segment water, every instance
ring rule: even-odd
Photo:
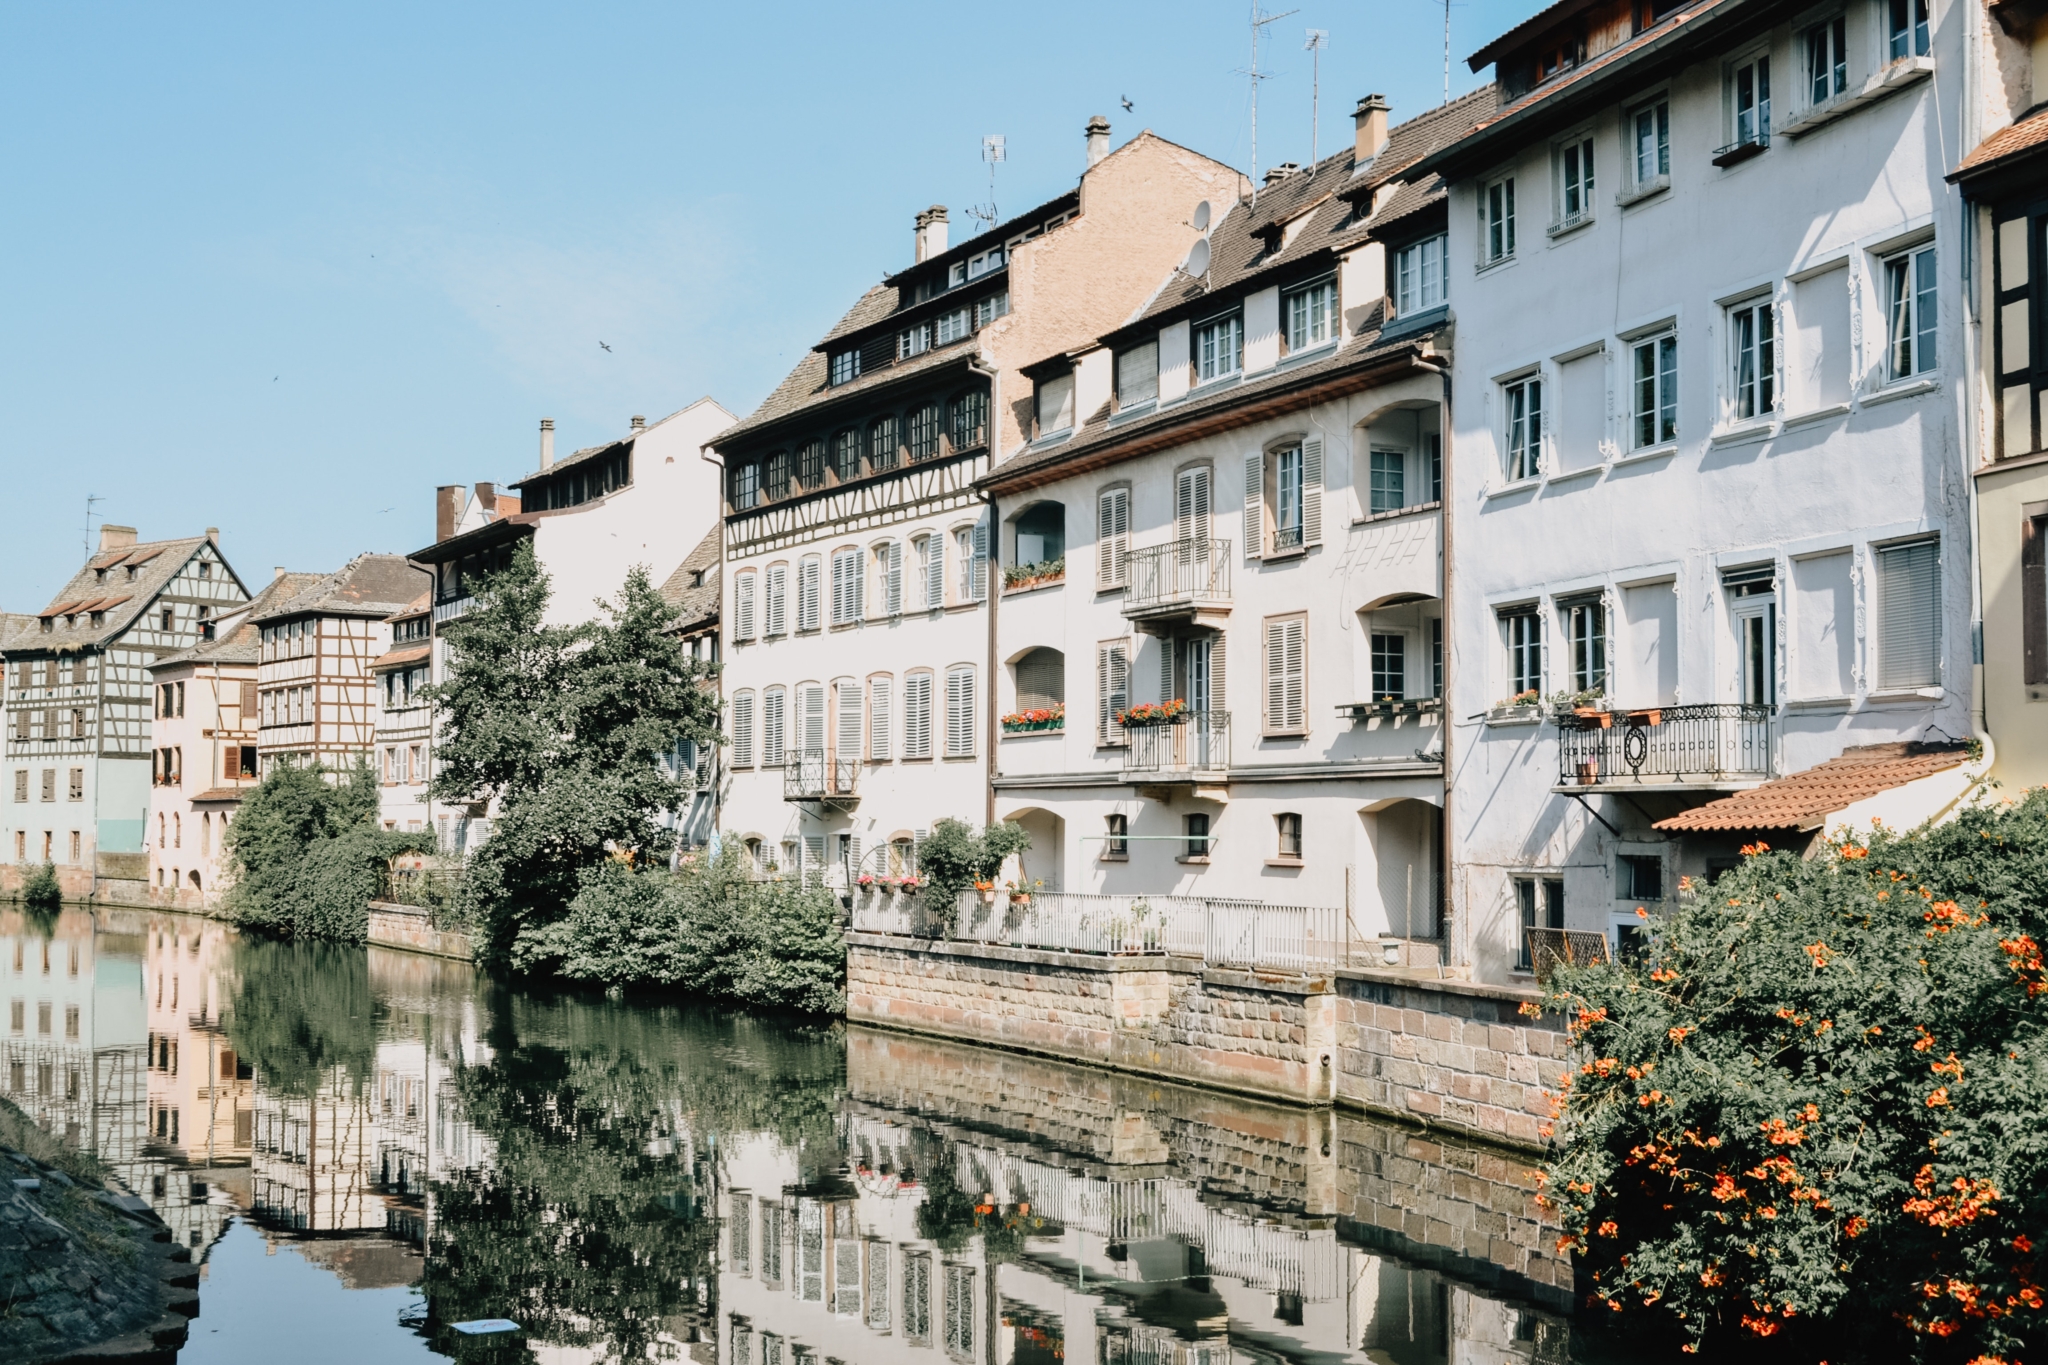
[[[39,923],[0,913],[0,995],[8,1009],[0,1085],[50,1130],[96,1153],[156,1209],[202,1264],[201,1311],[180,1362],[665,1360],[760,1365],[930,1361],[932,1365],[1217,1365],[1253,1361],[1490,1365],[1572,1358],[1566,1269],[1535,1219],[1530,1169],[1512,1157],[1349,1114],[1302,1111],[972,1047],[890,1034],[499,989],[462,965],[394,952],[243,941],[221,925],[185,916],[102,910]],[[464,1337],[452,1324],[499,1316],[520,1332]]]

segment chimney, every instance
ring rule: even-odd
[[[542,418],[540,424],[540,449],[539,470],[544,471],[549,469],[554,461],[554,423],[552,418]]]
[[[132,547],[137,543],[137,528],[107,524],[103,524],[99,551],[103,553],[116,549]]]
[[[206,530],[206,537],[209,542],[217,547],[219,543],[219,528],[215,527],[208,527]]]
[[[437,487],[435,506],[436,544],[453,536],[463,505],[465,489],[459,485]]]
[[[475,485],[475,498],[481,508],[488,514],[495,513],[497,501],[494,482],[480,482]]]
[[[1264,178],[1265,185],[1269,187],[1300,172],[1301,168],[1298,163],[1284,162],[1269,169]]]
[[[1377,155],[1388,140],[1388,102],[1380,94],[1370,94],[1359,101],[1354,112],[1355,134],[1355,165],[1363,165]]]
[[[934,205],[915,216],[915,262],[922,262],[944,252],[948,245],[948,212],[943,205]]]
[[[630,431],[636,434],[646,430],[646,420],[644,415],[633,415],[630,420]]]
[[[274,567],[274,581],[282,578],[287,571],[284,565],[278,565]]]
[[[1110,125],[1107,119],[1099,114],[1090,118],[1085,128],[1087,164],[1091,169],[1109,154]]]

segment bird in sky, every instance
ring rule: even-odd
[[[1123,108],[1126,112],[1135,110],[1133,102],[1129,100],[1127,96],[1120,96],[1120,100]]]
[[[600,340],[598,344],[599,344],[601,348],[608,352],[612,352],[612,348],[606,343]]]

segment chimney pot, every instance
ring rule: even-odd
[[[1355,165],[1364,165],[1381,151],[1388,139],[1388,103],[1382,95],[1370,94],[1359,101],[1354,112],[1355,136]]]
[[[944,252],[948,245],[948,212],[944,205],[933,205],[915,216],[915,261],[920,263]]]
[[[630,429],[634,432],[641,432],[645,430],[646,426],[646,420],[644,415],[633,415],[630,420]]]
[[[136,528],[103,523],[100,548],[103,553],[114,549],[132,547],[137,543],[138,536]]]
[[[1096,115],[1089,119],[1085,131],[1088,167],[1092,168],[1109,154],[1110,123],[1104,116]]]
[[[549,469],[554,461],[554,422],[552,418],[542,418],[540,422],[540,453],[539,468],[543,471]]]

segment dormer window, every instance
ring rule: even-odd
[[[899,360],[908,359],[928,351],[931,346],[931,324],[921,323],[903,330],[898,334],[897,356]]]
[[[846,384],[859,377],[861,372],[860,353],[856,347],[833,354],[830,358],[830,383],[835,386]]]
[[[965,338],[971,333],[970,310],[963,307],[941,315],[936,321],[936,345],[946,345]]]
[[[95,570],[95,582],[103,584],[106,580],[108,570],[103,567]]]
[[[1115,375],[1118,408],[1154,401],[1158,395],[1158,346],[1156,341],[1149,341],[1117,354]]]
[[[136,565],[128,565],[126,572],[127,580],[131,582],[135,581],[139,577],[140,571],[140,566]]]
[[[1007,315],[1009,311],[1009,294],[1005,291],[1000,293],[990,295],[978,301],[974,306],[976,330],[984,327],[997,318]]]
[[[1197,325],[1192,334],[1193,356],[1199,384],[1239,373],[1242,367],[1243,329],[1241,316],[1235,312]]]
[[[1074,426],[1074,375],[1069,372],[1039,381],[1036,393],[1037,434],[1041,438],[1069,430]]]
[[[1287,350],[1292,353],[1320,346],[1336,337],[1337,288],[1335,279],[1326,279],[1286,293],[1281,300]]]

